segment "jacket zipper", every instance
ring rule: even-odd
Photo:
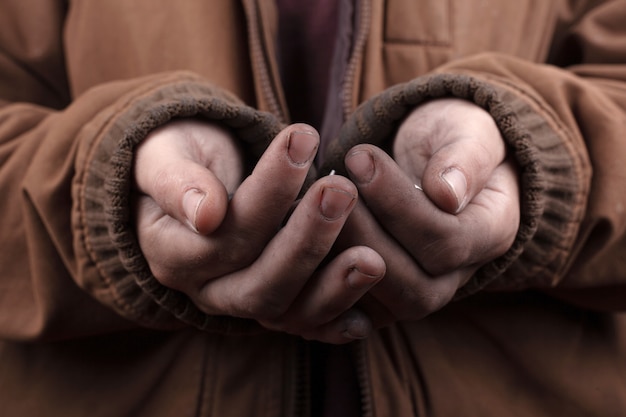
[[[356,83],[362,63],[363,56],[371,22],[371,0],[355,0],[358,15],[354,45],[344,77],[342,85],[342,104],[343,120],[345,121],[351,113],[355,110],[358,103],[358,97],[355,96],[357,86]],[[354,352],[357,378],[360,391],[361,403],[361,415],[364,417],[373,417],[374,414],[371,385],[369,379],[369,370],[367,356],[366,341],[360,341],[355,343]]]
[[[244,0],[244,6],[248,10],[249,38],[249,44],[251,52],[252,65],[257,74],[262,97],[266,102],[268,107],[268,111],[277,117],[281,123],[286,123],[288,119],[286,111],[281,104],[279,98],[278,87],[272,78],[268,54],[266,46],[264,47],[261,17],[256,0]]]
[[[309,346],[301,340],[295,342],[295,359],[296,363],[294,364],[292,377],[294,382],[292,394],[293,402],[293,413],[288,414],[299,417],[306,417],[310,416],[311,399],[310,394],[311,389],[310,385],[311,375],[309,367],[311,362]]]
[[[371,23],[371,0],[358,1],[357,9],[358,17],[356,27],[356,34],[351,56],[345,73],[343,82],[342,104],[343,118],[344,120],[355,110],[358,99],[355,95],[356,83],[362,63],[365,45],[368,37],[368,29]]]
[[[288,116],[285,109],[280,105],[279,94],[270,74],[269,58],[263,45],[261,27],[261,18],[256,0],[244,0],[244,6],[248,9],[249,17],[249,39],[253,67],[257,71],[260,91],[268,106],[268,110],[284,123],[288,122]],[[357,88],[356,84],[362,62],[371,16],[371,0],[355,0],[358,4],[358,15],[354,45],[342,83],[341,106],[344,120],[355,110],[358,98],[354,97]],[[292,405],[293,415],[304,416],[308,415],[308,407],[310,403],[308,382],[310,377],[307,367],[309,362],[308,352],[303,343],[296,347],[296,360],[292,377],[294,381],[292,395]],[[373,411],[371,387],[368,377],[368,371],[366,347],[364,342],[355,343],[355,362],[361,397],[362,416],[367,417],[373,417]]]
[[[372,396],[372,390],[369,378],[369,370],[367,354],[366,341],[359,341],[354,343],[353,353],[355,358],[356,375],[357,377],[360,393],[361,401],[361,416],[366,417],[374,417],[374,412]]]
[[[268,54],[262,40],[261,18],[256,0],[243,0],[249,15],[249,42],[251,50],[251,56],[253,67],[257,71],[259,86],[262,95],[268,106],[268,111],[275,115],[281,122],[287,123],[289,118],[279,99],[278,87],[271,74]],[[341,99],[343,121],[355,110],[358,99],[355,95],[357,86],[356,84],[362,62],[365,44],[367,40],[371,16],[371,0],[358,1],[358,16],[356,26],[356,34],[354,44],[347,68],[343,77]]]
[[[333,169],[340,169],[342,168],[326,164],[328,141],[338,136],[342,123],[354,112],[359,100],[359,83],[365,48],[371,22],[371,0],[342,0],[340,7],[340,18],[343,25],[350,25],[351,34],[349,39],[345,39],[345,33],[339,30],[334,59],[335,70],[343,72],[339,75],[333,73],[331,78],[323,123],[321,128],[322,142],[317,165],[325,174]],[[346,51],[348,55],[346,61],[336,62],[337,59],[344,59]]]

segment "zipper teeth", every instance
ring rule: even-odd
[[[358,67],[360,65],[363,54],[363,49],[368,36],[366,28],[370,24],[371,12],[371,5],[369,0],[365,0],[360,3],[359,18],[357,28],[357,35],[353,52],[346,70],[344,81],[344,92],[342,96],[342,107],[344,119],[354,110],[354,106],[352,102],[352,98],[355,88],[354,83]]]
[[[294,409],[294,416],[305,417],[311,415],[308,411],[311,402],[310,397],[310,374],[308,366],[310,362],[308,347],[303,342],[299,341],[295,343],[297,353],[295,356],[297,362],[294,367],[294,401],[293,407]]]
[[[361,412],[363,417],[373,417],[374,413],[373,406],[373,402],[372,391],[368,376],[367,357],[366,345],[364,341],[360,341],[355,344],[354,350],[355,358],[355,364],[358,381],[361,393]]]
[[[268,104],[269,111],[277,117],[284,124],[285,120],[281,107],[276,98],[276,94],[269,73],[269,64],[266,58],[266,54],[261,41],[262,34],[260,24],[260,17],[256,2],[252,0],[248,0],[252,14],[250,21],[250,35],[249,35],[253,59],[257,64],[259,71],[260,83],[262,94]]]

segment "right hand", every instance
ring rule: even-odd
[[[266,151],[251,174],[244,181],[242,158],[229,132],[214,125],[194,120],[183,120],[170,123],[152,132],[137,150],[134,171],[137,188],[136,225],[140,245],[154,275],[163,285],[185,293],[204,313],[254,319],[268,329],[286,332],[330,343],[342,343],[367,336],[371,328],[369,318],[352,306],[384,276],[385,264],[381,257],[371,249],[359,246],[347,249],[324,266],[320,267],[357,200],[357,189],[348,179],[337,176],[325,177],[313,184],[290,215],[319,145],[319,135],[312,127],[301,124],[289,126],[278,135]]]

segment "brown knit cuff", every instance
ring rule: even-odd
[[[489,285],[494,288],[520,289],[525,287],[550,285],[557,270],[565,263],[568,250],[573,245],[576,229],[581,219],[584,205],[571,201],[584,201],[585,191],[580,182],[580,165],[565,144],[553,122],[543,113],[530,104],[531,100],[522,93],[485,77],[454,74],[434,74],[395,86],[362,104],[344,125],[337,138],[327,150],[321,172],[344,167],[343,158],[349,149],[358,143],[371,143],[388,150],[401,121],[417,106],[429,100],[447,97],[461,98],[472,102],[489,112],[494,119],[517,162],[521,176],[521,218],[517,235],[513,244],[505,254],[482,267],[458,293],[457,298],[472,294]]]
[[[82,194],[83,215],[86,243],[104,281],[105,294],[101,295],[122,315],[145,326],[160,328],[181,327],[181,322],[202,329],[224,332],[246,332],[257,328],[256,323],[250,320],[210,316],[199,310],[186,295],[161,285],[153,276],[139,246],[131,216],[131,194],[134,148],[154,129],[175,118],[196,117],[218,122],[231,129],[237,138],[246,143],[245,148],[251,150],[253,157],[258,157],[283,126],[272,115],[254,110],[227,93],[190,75],[178,73],[143,85],[116,102],[99,130],[91,133],[94,137],[82,139],[92,143]]]

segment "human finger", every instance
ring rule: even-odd
[[[193,295],[204,282],[243,268],[251,264],[278,230],[281,223],[290,210],[306,176],[317,148],[319,137],[313,128],[305,125],[295,125],[287,128],[278,135],[263,155],[254,170],[238,189],[239,182],[228,181],[228,167],[220,165],[220,160],[213,161],[210,153],[205,156],[206,164],[215,169],[218,174],[224,170],[222,215],[224,220],[210,234],[186,233],[178,217],[169,215],[162,207],[174,206],[185,198],[183,193],[166,193],[168,181],[154,181],[149,170],[141,170],[146,181],[138,180],[138,187],[145,192],[159,196],[156,200],[149,196],[155,203],[139,205],[144,210],[137,210],[137,221],[140,244],[155,276],[162,284]],[[188,162],[192,155],[186,155],[181,151],[174,152],[171,138],[157,136],[153,140],[162,140],[166,146],[162,146],[158,141],[146,148],[138,161],[139,166],[156,167],[166,172],[193,171],[195,165]],[[203,224],[216,215],[206,208],[212,202],[204,198],[201,205],[195,209],[197,224]],[[159,164],[150,164],[151,157],[158,161],[174,159],[176,163],[174,169],[171,164],[161,169]],[[238,190],[230,203],[224,190],[230,191]],[[204,170],[202,180],[211,179],[212,170]]]
[[[291,209],[299,194],[319,145],[319,135],[315,129],[305,124],[295,124],[289,126],[279,133],[259,160],[253,171],[241,184],[231,199],[225,231],[229,232],[234,229],[245,232],[248,239],[266,242],[275,234]]]
[[[335,342],[365,337],[366,334],[351,332],[352,326],[362,330],[363,324],[354,323],[355,319],[352,315],[344,325],[343,333],[333,333],[328,329],[335,329],[335,325],[327,326],[345,313],[369,290],[383,278],[385,271],[385,264],[381,256],[368,247],[359,246],[350,248],[341,253],[328,264],[316,273],[313,278],[308,281],[303,289],[286,312],[275,319],[261,321],[262,325],[267,328],[308,337],[313,337],[321,341],[329,341],[329,337]]]
[[[310,187],[285,224],[268,242],[255,260],[247,267],[206,282],[196,296],[196,303],[208,312],[225,312],[229,315],[260,320],[274,320],[286,313],[305,285],[322,263],[327,255],[356,201],[357,195],[356,187],[345,177],[331,176],[319,180]]]
[[[405,250],[413,256],[428,273],[434,276],[473,264],[486,262],[504,253],[512,242],[518,227],[519,206],[517,178],[512,163],[496,167],[492,177],[465,210],[455,215],[441,210],[420,190],[415,187],[410,177],[385,152],[371,145],[359,145],[346,156],[346,165],[359,188],[360,195],[384,230],[396,239]],[[499,178],[503,176],[507,178],[495,183],[493,178]]]
[[[358,203],[352,212],[337,240],[337,246],[341,248],[359,245],[370,247],[384,259],[386,269],[385,277],[358,302],[357,306],[365,312],[371,320],[374,327],[377,328],[398,320],[418,320],[446,305],[452,298],[457,290],[470,276],[473,271],[471,267],[458,269],[441,275],[433,275],[426,271],[412,254],[393,236],[386,231],[365,204]],[[414,235],[420,231],[413,231]]]

